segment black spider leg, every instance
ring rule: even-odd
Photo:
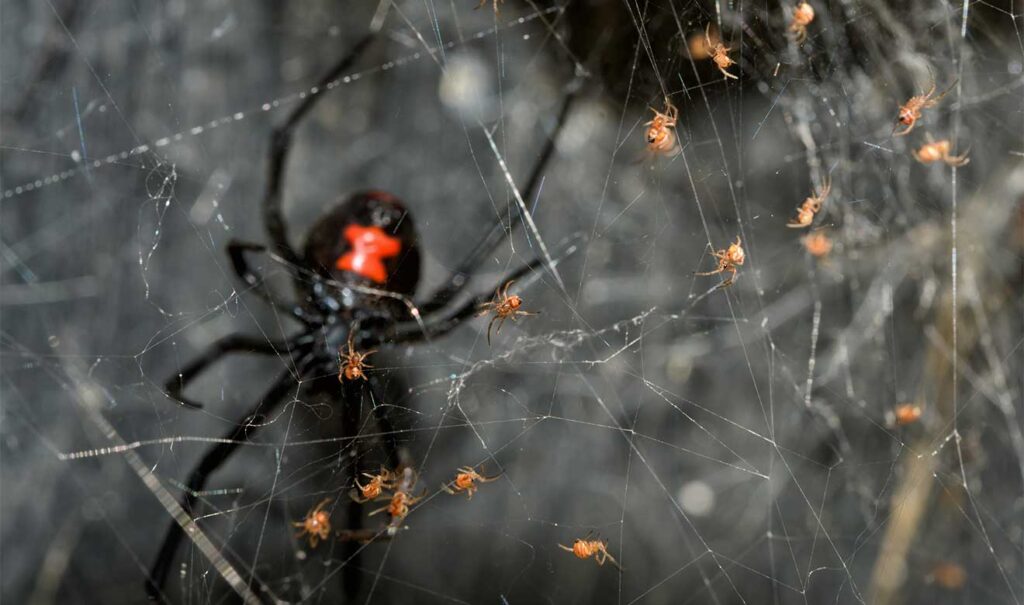
[[[184,388],[208,367],[227,355],[237,352],[265,355],[279,355],[289,350],[290,343],[273,341],[244,335],[236,335],[227,336],[213,343],[198,357],[194,359],[166,382],[164,388],[166,394],[173,399],[187,407],[195,409],[204,408],[203,404],[184,396]]]
[[[401,461],[396,432],[394,426],[390,420],[387,407],[380,395],[385,392],[376,376],[371,376],[367,379],[369,383],[367,389],[380,436],[385,448],[387,455],[385,466],[390,469],[397,468]]]
[[[478,242],[467,256],[452,272],[447,282],[439,287],[418,307],[422,314],[428,314],[450,303],[452,299],[462,291],[483,260],[505,239],[511,236],[522,221],[512,221],[512,212],[519,207],[513,204],[495,220],[482,239]],[[528,203],[533,197],[539,186],[547,164],[554,152],[558,137],[566,121],[579,86],[574,85],[563,100],[554,128],[548,137],[543,149],[529,176],[526,187],[522,192],[522,199]]]
[[[319,318],[311,316],[309,312],[300,305],[281,301],[267,286],[262,276],[252,269],[245,255],[246,252],[266,252],[266,246],[259,244],[234,240],[230,240],[227,249],[235,274],[245,283],[252,287],[252,291],[258,296],[276,308],[284,309],[289,315],[308,326],[319,323]],[[293,281],[300,283],[297,279],[293,274]]]
[[[288,241],[287,226],[282,209],[284,174],[294,132],[298,124],[309,112],[341,75],[354,64],[367,48],[376,35],[371,33],[360,40],[349,53],[328,70],[316,85],[316,92],[307,94],[292,111],[283,123],[273,130],[268,156],[267,183],[262,205],[264,223],[275,252],[291,264],[299,264],[300,258],[298,254]]]
[[[362,380],[344,380],[343,386],[342,435],[344,447],[351,448],[352,453],[358,453],[359,443],[355,438],[359,430],[364,385]],[[362,573],[359,567],[359,556],[361,545],[355,542],[346,542],[341,545],[342,559],[347,562],[341,576],[346,595],[351,602],[358,595],[362,582]],[[345,510],[345,528],[361,530],[362,516],[362,505],[349,498]],[[358,475],[359,455],[351,456],[351,475],[353,482]]]
[[[194,509],[198,499],[198,492],[203,490],[209,476],[228,460],[248,435],[250,430],[255,431],[259,426],[251,426],[252,419],[268,416],[284,401],[289,392],[295,388],[296,375],[301,379],[315,360],[313,353],[307,353],[297,362],[295,371],[289,370],[282,373],[260,399],[224,436],[225,442],[218,443],[206,452],[195,469],[190,473],[181,503],[185,511],[194,516]],[[181,526],[172,521],[169,525],[155,561],[146,580],[146,592],[151,599],[166,602],[163,591],[170,568],[184,535]]]
[[[454,310],[446,314],[436,313],[429,316],[423,316],[423,322],[411,321],[403,321],[392,326],[382,338],[383,342],[395,344],[430,340],[446,334],[478,312],[480,305],[493,299],[494,293],[502,284],[518,280],[525,275],[535,271],[544,264],[544,259],[536,258],[527,264],[501,278],[496,286],[486,293],[473,297]],[[554,260],[556,264],[577,251],[581,238],[575,234],[560,249]],[[440,318],[432,317],[441,314]]]

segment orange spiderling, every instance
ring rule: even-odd
[[[802,43],[807,38],[807,26],[814,20],[815,12],[812,6],[805,1],[797,5],[794,10],[791,22],[789,26],[789,30],[793,35],[795,43]]]
[[[945,561],[937,563],[932,569],[926,579],[929,584],[933,582],[940,587],[947,590],[958,590],[962,588],[966,582],[967,578],[967,573],[962,566],[952,562]]]
[[[788,223],[786,227],[795,228],[801,228],[809,226],[827,198],[831,189],[831,179],[827,177],[820,191],[816,192],[813,196],[806,198],[797,211],[797,216]]]
[[[585,559],[593,557],[599,566],[603,566],[605,562],[609,562],[619,569],[622,569],[618,562],[607,552],[607,542],[599,539],[589,539],[589,535],[584,538],[575,540],[572,547],[558,544],[559,548],[572,553],[579,559]]]
[[[948,94],[956,84],[958,80],[954,80],[950,87],[935,97],[936,85],[933,74],[929,91],[922,95],[912,96],[899,110],[897,119],[897,123],[894,127],[893,132],[896,136],[902,136],[911,132],[916,125],[917,120],[921,118],[923,110],[929,108],[936,106],[940,100]],[[896,132],[900,125],[906,126],[904,130]]]
[[[495,300],[483,303],[478,309],[477,316],[482,316],[492,311],[496,313],[488,325],[487,334],[488,346],[491,342],[491,329],[497,321],[495,333],[499,332],[506,318],[515,321],[517,316],[537,315],[539,312],[526,311],[521,309],[522,303],[521,297],[514,294],[509,296],[508,289],[515,281],[509,281],[496,292]]]
[[[359,379],[366,380],[366,376],[364,370],[373,367],[365,362],[366,358],[377,351],[377,348],[366,352],[359,352],[355,350],[354,337],[355,339],[355,330],[350,330],[348,337],[348,350],[347,354],[339,350],[339,371],[338,378],[339,382]]]
[[[724,287],[732,284],[737,274],[737,267],[742,266],[745,261],[745,252],[741,244],[741,238],[737,236],[736,241],[730,245],[727,249],[717,251],[711,254],[718,260],[718,266],[714,271],[696,273],[699,276],[705,276],[719,274],[727,271],[731,272],[731,276],[721,283]]]
[[[442,484],[442,489],[448,493],[454,495],[464,491],[467,495],[467,499],[471,499],[475,491],[480,488],[475,482],[486,483],[498,479],[500,475],[492,477],[485,477],[480,474],[472,467],[460,467],[454,480],[446,484]]]
[[[802,240],[804,248],[813,256],[817,258],[823,258],[829,254],[833,247],[833,243],[829,237],[823,232],[808,233]]]
[[[713,60],[720,71],[726,78],[738,79],[739,77],[727,71],[728,68],[736,62],[728,54],[731,48],[718,41],[713,45],[710,37],[710,22],[705,30],[705,37],[706,43],[710,51],[711,59]]]
[[[309,511],[304,519],[298,522],[292,522],[295,527],[302,528],[296,537],[299,538],[308,535],[310,547],[315,548],[320,540],[326,540],[330,533],[331,525],[329,513],[323,509],[331,500],[331,498],[326,498]]]
[[[647,148],[651,153],[665,155],[674,155],[677,150],[677,136],[674,131],[678,117],[678,109],[666,98],[664,113],[651,108],[655,115],[652,120],[648,121],[645,125],[649,126],[646,132]]]
[[[911,424],[919,420],[922,415],[923,411],[919,405],[911,403],[905,403],[896,407],[894,414],[895,423],[900,426]]]
[[[971,162],[966,153],[958,156],[951,155],[951,144],[949,140],[932,141],[929,136],[929,141],[918,149],[913,152],[916,159],[921,163],[928,164],[940,161],[950,166],[961,167]]]
[[[386,489],[392,489],[397,479],[396,474],[381,467],[379,474],[361,473],[370,479],[366,485],[360,484],[357,478],[355,482],[358,493],[355,489],[350,493],[350,497],[358,503],[362,503],[379,498],[383,494]]]

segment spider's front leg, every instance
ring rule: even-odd
[[[507,210],[498,216],[464,260],[453,270],[446,283],[434,290],[422,304],[418,305],[424,315],[431,314],[444,308],[467,286],[473,275],[488,256],[502,241],[512,236],[515,230],[522,222],[513,219],[514,205],[509,205]],[[573,82],[569,93],[565,96],[556,119],[553,129],[548,137],[540,154],[527,179],[526,186],[522,190],[522,198],[527,201],[533,198],[539,187],[546,167],[554,153],[559,135],[567,120],[578,89],[577,82]]]
[[[233,240],[228,244],[227,249],[234,273],[261,298],[276,308],[284,309],[291,316],[306,325],[317,323],[318,318],[312,317],[304,308],[297,304],[282,301],[269,289],[262,276],[252,268],[246,256],[246,252],[266,252],[266,247],[260,244]]]
[[[226,433],[221,441],[209,449],[189,476],[180,505],[194,518],[196,504],[209,476],[227,462],[251,432],[257,430],[258,425],[251,425],[251,419],[269,414],[285,401],[289,392],[295,389],[296,374],[300,379],[310,366],[313,356],[307,353],[297,362],[295,374],[290,370],[281,374],[256,404]],[[165,601],[163,593],[168,574],[184,535],[182,528],[177,522],[172,521],[167,530],[146,582],[146,592],[152,600]]]

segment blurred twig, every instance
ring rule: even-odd
[[[937,454],[931,451],[936,443],[950,437],[959,443],[960,435],[957,426],[957,394],[954,382],[954,358],[968,358],[980,338],[977,325],[959,311],[953,293],[953,283],[950,279],[945,285],[934,315],[936,338],[928,350],[918,394],[919,402],[934,401],[934,413],[923,435],[912,445],[899,473],[900,480],[893,492],[890,507],[891,515],[882,540],[871,578],[868,602],[879,605],[898,603],[903,600],[900,589],[909,571],[907,555],[921,529],[922,522],[931,504],[932,478],[937,466]],[[958,263],[965,274],[977,276],[979,280],[1005,283],[1004,276],[992,275],[995,270],[986,260],[998,256],[1003,249],[1012,213],[1024,194],[1024,164],[1017,164],[999,172],[962,208],[959,241],[973,244],[961,250],[947,237],[927,238],[928,245],[916,247],[914,254],[924,258],[933,258],[947,250],[961,252]],[[1007,303],[1006,298],[997,296],[988,301],[997,306]],[[953,350],[954,317],[957,325],[957,350]],[[937,225],[927,225],[921,229],[937,229]]]

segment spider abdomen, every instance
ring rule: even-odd
[[[308,263],[322,274],[344,284],[357,283],[410,296],[414,293],[419,279],[420,263],[415,226],[409,212],[396,197],[382,191],[368,191],[352,195],[319,219],[310,230],[304,249],[304,255]]]

